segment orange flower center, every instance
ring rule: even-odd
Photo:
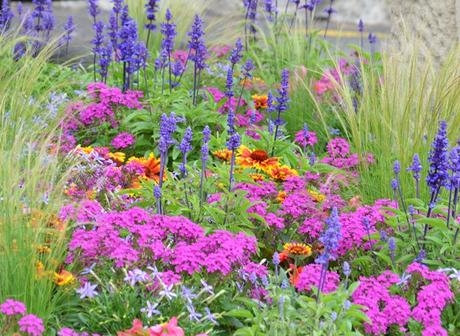
[[[255,149],[250,155],[251,159],[256,160],[254,161],[262,162],[268,159],[268,154],[266,151],[258,149]]]

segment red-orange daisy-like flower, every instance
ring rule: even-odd
[[[266,172],[273,180],[280,181],[284,181],[289,177],[294,176],[298,176],[298,172],[295,170],[285,165],[274,165],[267,168]]]
[[[238,153],[237,159],[236,161],[239,166],[250,168],[254,168],[260,170],[265,171],[271,167],[279,165],[278,158],[274,157],[270,157],[266,151],[259,149],[251,150],[245,146],[240,146]]]
[[[258,109],[264,109],[268,108],[268,96],[264,95],[253,95],[252,97],[254,102],[255,108]]]
[[[312,251],[311,247],[305,244],[301,243],[286,243],[283,247],[284,251],[290,255],[297,256],[310,256],[312,252]]]

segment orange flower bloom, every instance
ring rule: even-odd
[[[67,285],[71,283],[75,280],[75,278],[73,274],[65,270],[63,270],[59,273],[54,272],[54,281],[58,286],[62,286]]]
[[[290,283],[294,286],[296,286],[298,282],[299,278],[300,275],[303,269],[301,266],[297,267],[293,264],[291,264],[289,265],[290,271]]]
[[[263,150],[259,149],[251,150],[245,146],[242,145],[238,150],[238,155],[236,161],[238,165],[249,168],[253,168],[265,171],[270,168],[278,165],[278,158],[274,157],[269,157],[267,152]]]
[[[230,161],[232,153],[233,152],[227,149],[221,149],[223,150],[218,150],[211,153],[214,155],[214,156],[223,161]]]
[[[298,172],[295,170],[285,165],[277,165],[273,166],[270,166],[266,171],[271,178],[278,181],[285,181],[287,177],[294,176],[298,176]]]
[[[305,244],[301,243],[287,243],[283,246],[285,253],[286,251],[289,255],[302,256],[310,256],[312,252],[311,247]]]
[[[253,179],[253,181],[257,182],[264,181],[265,179],[265,177],[261,174],[256,173],[252,173],[248,175]]]
[[[279,253],[279,258],[280,262],[286,261],[288,258],[289,257],[287,252],[285,251],[281,251],[283,252]]]
[[[288,194],[284,191],[280,191],[277,196],[276,200],[281,203],[283,203],[287,195]]]
[[[258,109],[264,109],[268,108],[268,96],[264,95],[253,95],[252,97],[254,102],[255,108]]]
[[[149,157],[144,164],[145,174],[149,179],[154,179],[158,184],[160,179],[159,173],[160,175],[160,159],[156,159],[152,153]],[[164,175],[163,179],[164,181],[165,177]]]
[[[159,180],[160,168],[160,159],[156,159],[153,153],[152,152],[146,160],[146,158],[142,158],[132,157],[128,159],[128,162],[135,161],[141,163],[144,168],[144,175],[146,178],[155,180],[158,184]],[[166,173],[163,179],[164,181],[166,178]],[[136,184],[133,180],[133,185]]]

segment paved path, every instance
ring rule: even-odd
[[[87,8],[87,1],[59,1],[54,3],[54,10],[57,20],[57,31],[62,31],[64,23],[69,15],[72,15],[77,26],[74,39],[69,49],[69,55],[72,57],[89,54],[91,49],[90,42],[93,36],[92,27]],[[328,39],[339,48],[346,49],[348,44],[359,44],[360,39],[360,35],[356,30],[356,24],[342,21],[333,21],[328,31]],[[224,17],[230,13],[238,13],[240,5],[240,0],[212,0],[218,3],[222,2],[222,6],[211,6],[207,13],[205,20],[211,20],[214,18],[220,18]],[[376,34],[382,39],[389,33],[389,27],[383,24],[367,26],[366,28]],[[101,3],[103,17],[108,17],[108,13],[111,7],[110,0],[102,0]],[[325,29],[325,21],[318,20],[317,24],[321,29]],[[220,10],[222,7],[226,7],[224,11]],[[25,4],[26,8],[31,4]]]

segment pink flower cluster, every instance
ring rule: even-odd
[[[376,277],[359,277],[360,284],[352,296],[353,303],[365,306],[364,311],[371,321],[370,323],[364,323],[366,333],[377,335],[386,334],[391,325],[398,325],[401,329],[406,325],[410,317],[410,304],[402,297],[397,295],[391,294],[389,288],[400,281],[399,275],[387,271]]]
[[[333,206],[343,210],[346,203],[338,194],[338,186],[334,186],[334,182],[322,183],[318,180],[320,190],[326,198],[321,203],[314,199],[307,189],[306,180],[298,176],[294,176],[286,179],[282,186],[285,196],[281,203],[277,200],[278,192],[277,186],[274,182],[244,183],[237,184],[235,188],[248,192],[245,196],[253,205],[248,209],[248,213],[253,213],[263,218],[270,228],[276,231],[298,225],[297,232],[302,235],[308,235],[303,240],[311,242],[319,237],[324,228],[324,221],[328,216],[329,211]],[[394,202],[387,200],[379,200],[370,206],[360,206],[354,211],[340,211],[340,221],[342,225],[342,236],[337,254],[343,255],[353,248],[363,248],[367,249],[371,246],[367,241],[368,235],[376,232],[376,223],[383,223],[387,212],[382,207],[397,207]],[[369,233],[363,223],[365,217],[369,220]],[[310,182],[309,186],[314,185]]]
[[[135,137],[131,134],[126,132],[122,132],[115,136],[112,141],[111,144],[114,148],[119,150],[127,148],[131,146],[135,143]]]
[[[447,335],[447,331],[441,327],[441,315],[442,311],[448,303],[452,301],[454,296],[449,287],[449,279],[445,274],[435,271],[431,271],[425,266],[417,263],[413,263],[408,267],[407,272],[412,275],[408,284],[408,288],[417,291],[417,303],[412,309],[407,299],[401,296],[391,293],[391,287],[400,282],[400,277],[390,271],[386,271],[378,276],[366,278],[367,277],[360,277],[360,284],[356,291],[352,295],[353,302],[365,306],[364,311],[372,322],[364,324],[366,332],[375,335],[386,334],[391,325],[395,325],[404,331],[409,319],[412,318],[422,324],[425,329],[421,332],[423,336]]]
[[[17,320],[17,324],[19,327],[19,331],[25,333],[30,336],[41,336],[45,330],[42,319],[32,314],[26,314],[26,306],[22,302],[12,299],[8,299],[0,305],[0,313],[10,317],[14,317],[18,315],[22,316]]]
[[[42,320],[36,316],[32,314],[30,314],[23,316],[18,322],[19,327],[19,331],[26,333],[31,336],[41,336],[45,330]]]
[[[344,169],[349,169],[357,166],[359,162],[358,155],[350,152],[350,146],[347,140],[343,138],[337,137],[338,138],[331,139],[327,146],[328,155],[320,161],[322,162],[331,165],[337,168]]]
[[[302,271],[299,276],[298,280],[295,286],[299,291],[311,291],[312,287],[318,287],[319,282],[321,274],[322,265],[316,264],[310,264],[303,267]],[[324,286],[322,292],[325,293],[335,292],[340,282],[340,278],[337,272],[330,271],[326,271],[326,276]]]
[[[295,142],[304,147],[309,146],[313,147],[318,141],[316,133],[312,131],[308,131],[306,132],[303,130],[299,130],[295,135],[294,143]]]
[[[336,93],[335,91],[338,85],[344,82],[344,77],[350,75],[352,71],[352,67],[349,64],[345,59],[340,59],[336,68],[330,69],[323,74],[320,80],[316,81],[314,84],[314,90],[317,95],[321,96],[328,92]]]
[[[449,287],[449,279],[444,273],[436,271],[431,271],[424,265],[418,263],[414,263],[408,266],[407,272],[412,274],[413,279],[418,281],[415,285],[420,288],[417,297],[418,304],[412,309],[412,318],[421,323],[425,329],[422,333],[423,336],[445,335],[447,336],[447,331],[441,327],[441,314],[446,305],[453,300],[454,296]]]
[[[83,214],[83,219],[90,219],[89,224],[79,225],[73,234],[69,246],[70,252],[68,262],[77,256],[86,264],[103,260],[108,260],[114,263],[116,267],[121,267],[135,265],[139,267],[155,263],[163,265],[163,269],[172,271],[178,274],[184,273],[191,274],[198,272],[218,273],[226,275],[250,262],[250,257],[256,253],[256,239],[243,233],[235,234],[222,230],[206,235],[200,226],[183,217],[152,215],[140,208],[134,208],[119,212],[103,212],[102,208],[96,215],[91,211],[92,219]],[[82,217],[81,213],[87,213],[86,207],[90,205],[92,209],[95,204],[83,204],[83,208],[73,212],[73,218],[77,219]]]
[[[61,140],[64,151],[68,151],[74,148],[78,142],[74,135],[81,129],[85,129],[89,126],[97,126],[105,122],[110,123],[113,128],[118,126],[116,114],[118,108],[123,107],[134,109],[141,109],[142,105],[139,100],[144,96],[141,91],[128,91],[124,93],[118,88],[114,87],[109,87],[103,83],[93,83],[88,85],[88,94],[94,100],[88,104],[80,102],[69,105],[66,112],[67,117],[63,124],[63,134]]]
[[[1,313],[8,316],[19,315],[24,315],[26,312],[26,306],[22,302],[11,299],[7,299],[4,303],[0,305],[0,313]]]
[[[92,334],[85,332],[80,333],[70,328],[64,328],[60,329],[57,335],[60,336],[101,336],[98,334]]]

